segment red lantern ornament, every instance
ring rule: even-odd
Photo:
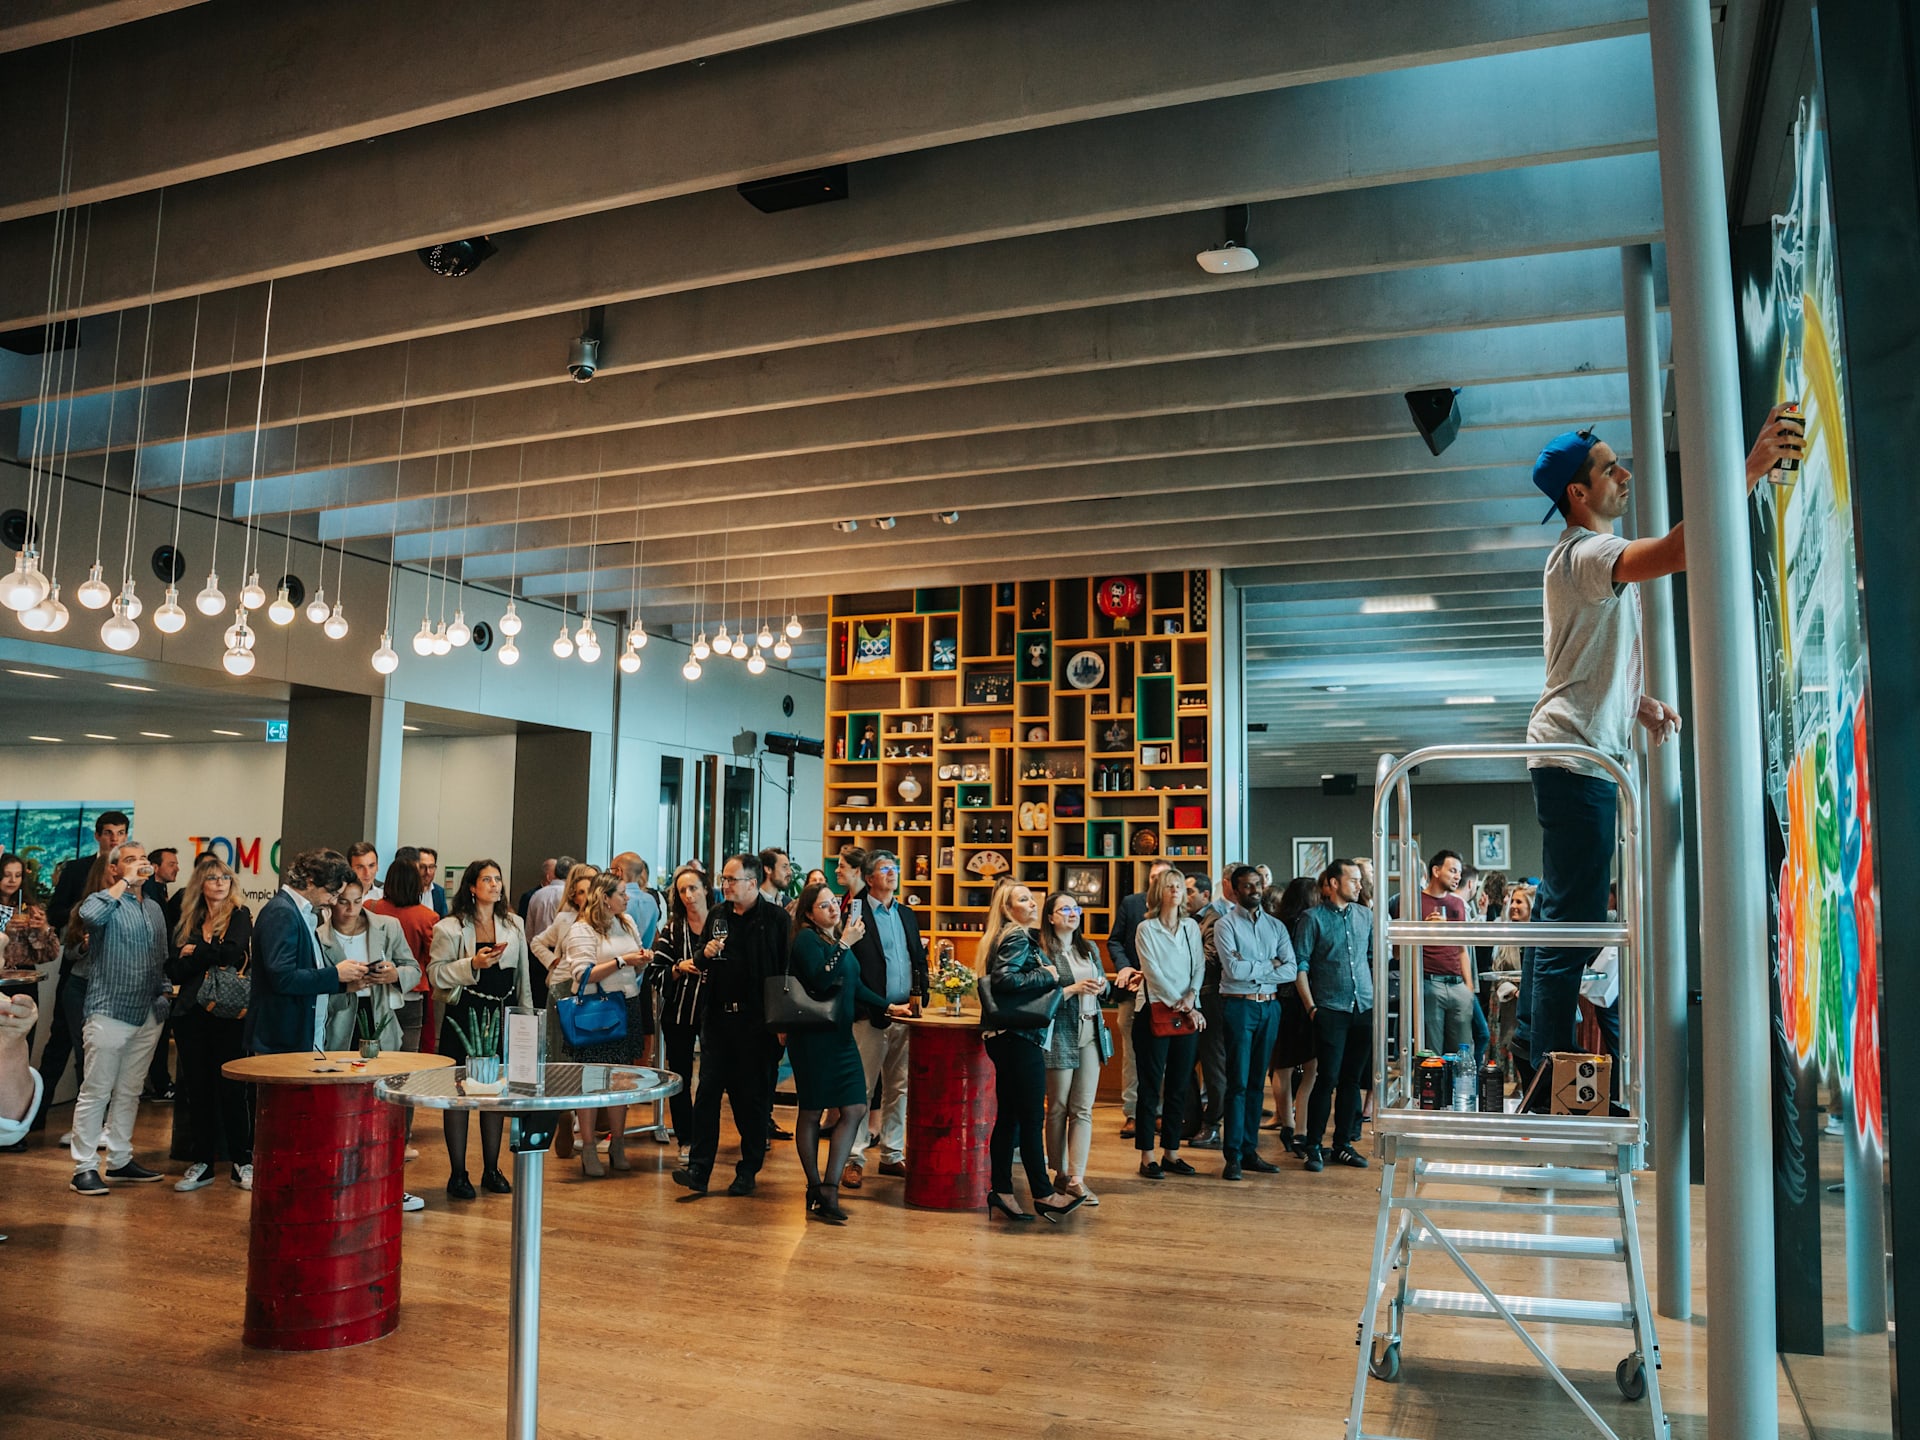
[[[1143,598],[1141,585],[1131,577],[1114,577],[1100,582],[1097,592],[1097,605],[1101,612],[1113,621],[1115,633],[1129,633],[1131,619],[1141,612]]]

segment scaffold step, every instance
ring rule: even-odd
[[[1579,1300],[1551,1297],[1501,1295],[1500,1300],[1517,1320],[1530,1320],[1546,1323],[1630,1327],[1634,1318],[1631,1306],[1622,1302]],[[1498,1319],[1498,1313],[1480,1293],[1414,1289],[1408,1292],[1404,1308],[1410,1312],[1465,1318]]]
[[[1524,1232],[1454,1229],[1442,1227],[1441,1233],[1462,1253],[1510,1254],[1539,1259],[1620,1261],[1625,1259],[1624,1243],[1617,1237]],[[1437,1250],[1443,1248],[1428,1232],[1420,1230],[1413,1241],[1415,1248]]]
[[[1605,1170],[1547,1165],[1484,1165],[1449,1162],[1430,1162],[1422,1167],[1419,1178],[1425,1183],[1484,1185],[1507,1188],[1579,1190],[1613,1190],[1617,1179]]]

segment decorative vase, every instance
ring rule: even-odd
[[[496,1082],[500,1079],[501,1060],[496,1056],[469,1056],[466,1062],[466,1077],[469,1081],[484,1085]]]
[[[904,804],[913,805],[924,792],[921,783],[910,771],[898,784],[897,790],[900,799]]]
[[[946,1011],[947,1016],[958,1018],[963,1013],[961,996],[955,995],[948,999]]]
[[[361,1044],[359,1052],[362,1058],[370,1061],[378,1058],[381,1052],[381,1047],[376,1039],[367,1039]]]

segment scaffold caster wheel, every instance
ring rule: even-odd
[[[1617,1365],[1615,1373],[1616,1384],[1624,1398],[1629,1401],[1638,1401],[1644,1398],[1647,1389],[1644,1363],[1642,1357],[1636,1354],[1625,1358]]]
[[[1395,1383],[1399,1379],[1401,1364],[1400,1345],[1398,1341],[1377,1340],[1369,1364],[1369,1372],[1375,1379],[1388,1383]]]

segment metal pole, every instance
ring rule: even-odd
[[[509,1394],[506,1431],[508,1440],[536,1440],[538,1428],[538,1395],[543,1185],[545,1148],[516,1148],[514,1152],[509,1311]],[[590,1146],[595,1140],[590,1133],[583,1141]]]
[[[1665,216],[1688,549],[1688,582],[1699,829],[1712,843],[1699,847],[1704,1015],[1706,1227],[1710,1332],[1707,1399],[1709,1440],[1744,1440],[1778,1433],[1771,1174],[1756,1158],[1770,1154],[1769,969],[1766,938],[1760,733],[1755,713],[1759,687],[1737,371],[1732,277],[1708,7],[1691,0],[1651,0],[1649,25]]]
[[[1647,1049],[1653,1068],[1653,1143],[1656,1186],[1658,1313],[1684,1320],[1691,1316],[1691,1221],[1687,985],[1684,916],[1683,814],[1678,744],[1647,747],[1646,984]],[[1670,528],[1651,246],[1625,246],[1621,253],[1632,435],[1633,503],[1636,534],[1645,539],[1662,535]],[[1665,578],[1641,584],[1646,685],[1650,694],[1673,703],[1679,693],[1671,580]]]

